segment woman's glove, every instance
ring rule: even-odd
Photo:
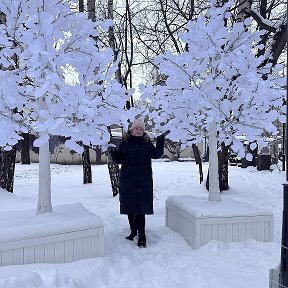
[[[162,137],[164,138],[172,131],[168,130],[167,131],[163,133],[158,137]]]

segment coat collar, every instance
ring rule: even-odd
[[[132,135],[130,129],[126,134],[124,131],[123,136],[123,140],[126,142],[139,143],[143,142],[146,143],[150,141],[150,137],[149,136],[145,131],[143,135],[144,136],[138,137],[139,136],[134,136]]]

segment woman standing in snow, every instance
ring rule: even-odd
[[[164,137],[168,134],[167,132],[157,137],[157,141],[156,148],[152,143],[148,135],[145,131],[145,127],[144,122],[137,118],[132,124],[128,133],[123,136],[123,140],[118,149],[109,149],[112,157],[116,163],[121,164],[119,197],[120,201],[120,214],[128,214],[128,219],[131,231],[130,235],[125,238],[132,241],[138,232],[138,247],[146,247],[145,222],[145,214],[153,214],[153,185],[151,159],[158,159],[164,154]]]

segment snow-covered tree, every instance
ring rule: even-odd
[[[166,75],[167,79],[164,86],[149,87],[144,94],[151,96],[151,101],[155,107],[157,112],[150,115],[158,125],[159,129],[169,129],[173,132],[169,135],[171,140],[180,140],[184,143],[191,141],[195,143],[202,141],[204,133],[209,130],[210,136],[209,145],[210,159],[209,163],[210,179],[215,185],[210,185],[209,200],[220,200],[218,180],[217,142],[227,145],[244,158],[243,144],[238,140],[238,136],[244,136],[250,142],[257,140],[258,145],[264,145],[263,136],[264,131],[275,135],[277,131],[273,121],[277,119],[284,121],[280,110],[283,103],[283,79],[278,75],[281,67],[269,65],[263,66],[264,57],[255,57],[260,39],[261,33],[254,30],[249,19],[229,25],[231,1],[222,7],[213,7],[204,15],[198,17],[197,21],[188,22],[187,28],[188,32],[181,35],[181,39],[188,48],[186,52],[175,54],[169,52],[159,57],[157,61],[161,74]],[[154,117],[157,113],[161,117]],[[247,159],[252,155],[246,155]]]
[[[38,213],[52,211],[50,181],[47,175],[49,168],[49,152],[48,145],[49,135],[60,135],[69,137],[65,145],[74,150],[81,153],[84,149],[76,143],[81,142],[85,145],[93,145],[106,146],[110,138],[107,126],[117,123],[125,126],[128,118],[123,109],[126,101],[130,96],[114,78],[116,68],[113,62],[113,53],[111,49],[102,47],[100,41],[94,42],[98,35],[98,29],[106,29],[111,23],[100,23],[87,20],[87,15],[70,9],[73,2],[54,0],[3,0],[0,4],[0,11],[4,13],[6,18],[6,24],[0,25],[0,131],[4,131],[0,136],[0,146],[9,149],[20,139],[19,133],[30,131],[40,136],[33,144],[40,147],[40,168],[39,176],[44,175],[46,185],[39,179],[39,194]],[[45,161],[46,169],[40,169]],[[47,160],[41,162],[41,156]]]

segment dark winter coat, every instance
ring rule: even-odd
[[[116,163],[122,164],[120,174],[120,188],[119,192],[120,204],[120,214],[130,214],[134,215],[139,214],[153,214],[153,183],[152,174],[151,159],[158,159],[164,154],[164,137],[161,136],[157,137],[157,141],[156,148],[151,142],[149,137],[146,133],[141,137],[132,135],[128,132],[119,146],[118,150],[111,152],[111,156]]]

